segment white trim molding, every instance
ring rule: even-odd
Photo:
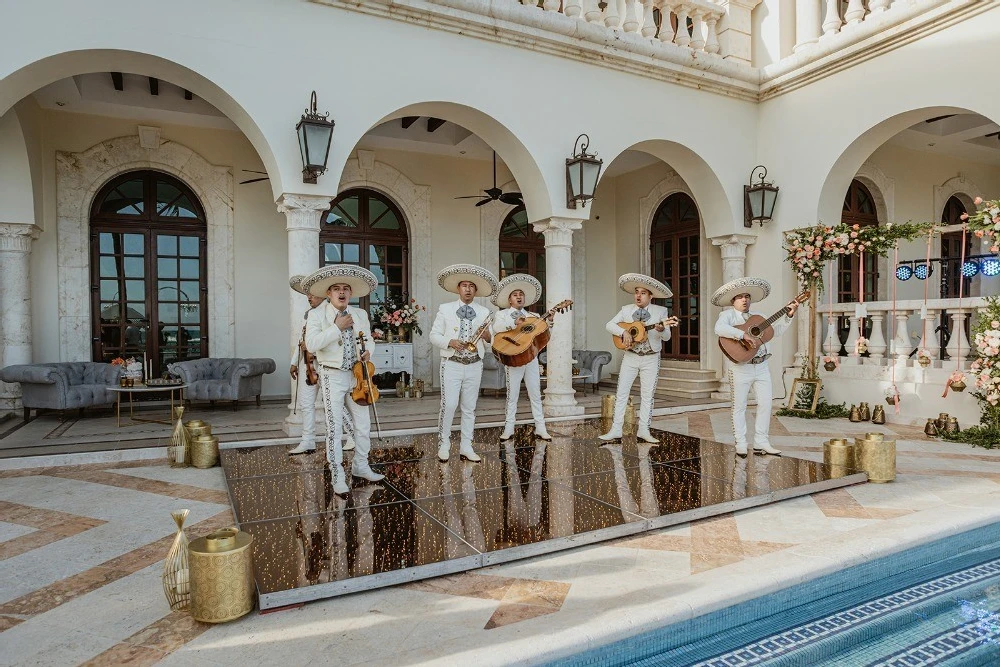
[[[181,180],[191,188],[204,207],[207,225],[209,356],[235,357],[235,265],[233,245],[234,211],[234,183],[231,167],[211,164],[195,151],[174,141],[163,141],[157,149],[143,148],[137,135],[105,140],[79,153],[56,151],[56,167],[59,347],[61,361],[91,360],[91,346],[90,249],[89,234],[91,205],[96,194],[108,181],[125,172],[141,170],[159,170]]]

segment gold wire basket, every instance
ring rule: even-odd
[[[162,580],[165,595],[172,611],[180,611],[188,609],[190,602],[190,578],[188,544],[188,540],[182,526],[190,512],[187,508],[170,513],[177,525],[178,531],[165,560]]]
[[[168,456],[171,467],[187,467],[190,462],[190,439],[182,421],[184,410],[184,406],[177,406],[173,408],[172,418],[175,422],[175,426],[168,445]]]

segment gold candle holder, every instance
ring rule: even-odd
[[[183,525],[190,511],[189,509],[183,509],[170,513],[177,527],[177,533],[165,560],[162,581],[164,592],[172,611],[186,610],[190,602],[190,593],[188,540],[184,532]]]
[[[190,613],[195,620],[211,623],[221,623],[244,616],[254,608],[254,585],[251,552],[252,536],[235,528],[225,528],[190,543],[189,555],[191,586]]]
[[[601,418],[609,420],[613,418],[615,406],[615,396],[610,394],[606,394],[602,397]]]
[[[831,440],[824,442],[824,464],[832,467],[831,474],[832,478],[840,478],[852,473],[856,467],[854,448],[846,438],[832,438]]]
[[[879,483],[891,482],[895,479],[896,467],[896,440],[885,440],[882,433],[867,433],[865,438],[855,438],[855,459],[857,468],[867,473],[870,482]]]
[[[210,435],[203,435],[195,438],[192,444],[191,451],[192,465],[197,468],[206,469],[218,465],[219,461],[219,457],[218,438]]]

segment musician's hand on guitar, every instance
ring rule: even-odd
[[[456,351],[461,351],[465,345],[456,339],[451,339],[447,346]]]
[[[661,322],[662,323],[657,323],[654,328],[656,331],[661,333],[666,329],[665,325]]]
[[[786,310],[787,315],[789,318],[793,317],[799,306],[798,301],[793,301],[787,305]]]
[[[744,338],[737,340],[744,349],[749,350],[756,349],[757,345],[756,340],[748,336],[744,336]]]
[[[298,376],[298,367],[294,365],[290,366],[290,375],[293,380],[297,380]]]
[[[631,334],[628,330],[625,330],[621,336],[622,342],[627,348],[632,346],[633,342],[633,338]]]
[[[526,321],[526,317],[518,317],[515,322],[515,326],[519,327],[520,326]]]

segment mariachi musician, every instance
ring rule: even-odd
[[[328,302],[313,309],[309,314],[306,327],[306,343],[308,350],[316,356],[322,387],[327,423],[327,457],[333,480],[335,493],[342,495],[349,493],[343,468],[343,453],[341,445],[344,405],[350,412],[355,424],[355,451],[352,463],[351,475],[373,482],[381,481],[384,476],[373,471],[369,463],[371,421],[367,406],[358,405],[350,395],[355,384],[353,368],[356,362],[366,363],[370,355],[369,350],[359,356],[356,339],[359,334],[371,339],[371,329],[368,314],[362,309],[348,305],[351,299],[365,297],[377,287],[377,277],[371,272],[355,265],[330,265],[320,269],[304,279],[303,286],[309,294],[327,298]]]
[[[526,274],[512,274],[503,279],[493,300],[494,304],[503,309],[497,313],[492,326],[493,336],[515,329],[528,317],[539,318],[538,314],[526,310],[527,307],[537,302],[542,292],[542,286],[536,278]],[[520,387],[523,380],[529,398],[535,426],[534,437],[551,442],[551,436],[547,433],[542,404],[539,362],[537,357],[522,366],[505,366],[507,394],[505,423],[501,438],[502,442],[513,437],[515,420]]]
[[[769,441],[769,429],[773,394],[768,360],[771,354],[766,343],[736,327],[747,322],[753,313],[750,309],[752,302],[761,301],[769,295],[771,288],[768,282],[760,278],[745,277],[725,283],[713,295],[710,302],[721,307],[733,306],[721,312],[715,327],[715,333],[720,337],[738,340],[748,349],[756,350],[755,354],[747,363],[731,365],[729,372],[732,418],[737,454],[742,457],[747,456],[747,434],[746,413],[749,391],[753,387],[757,402],[754,445],[755,452],[779,456],[781,451],[772,447]],[[770,325],[776,338],[786,331],[799,304],[796,300],[786,306],[785,315]]]
[[[316,297],[306,292],[302,286],[302,281],[306,276],[296,275],[290,278],[289,283],[291,289],[306,296],[311,307],[304,312],[304,321],[299,340],[293,347],[291,355],[290,376],[296,383],[293,406],[302,413],[302,432],[299,444],[288,452],[291,456],[315,452],[316,430],[315,407],[318,396],[319,384],[316,362],[305,346],[305,322],[310,311],[325,302],[325,298]],[[355,448],[353,436],[354,431],[353,424],[345,405],[344,414],[344,426],[346,434],[346,442],[343,446],[343,451],[350,451]]]
[[[652,298],[671,298],[672,292],[665,284],[649,276],[637,273],[628,273],[619,277],[618,284],[622,290],[633,296],[633,304],[624,306],[605,326],[608,332],[621,338],[626,348],[619,371],[613,423],[609,431],[600,436],[600,440],[609,441],[620,439],[623,434],[624,415],[628,398],[635,379],[639,375],[641,400],[636,438],[649,443],[659,443],[650,431],[654,392],[659,370],[659,359],[662,342],[670,340],[671,334],[669,327],[676,319],[670,317],[666,307],[652,304]],[[634,342],[630,333],[620,324],[642,321],[648,335],[640,342]]]
[[[486,346],[492,339],[489,328],[492,311],[474,302],[475,296],[488,297],[496,292],[497,282],[492,273],[481,267],[470,264],[455,264],[442,269],[438,276],[438,283],[442,288],[459,296],[457,300],[442,304],[437,312],[430,334],[430,343],[440,350],[441,409],[439,415],[439,439],[438,460],[448,462],[451,446],[451,429],[456,409],[461,408],[460,457],[476,463],[482,460],[471,447],[475,424],[475,413],[483,369],[482,359],[486,353]]]

